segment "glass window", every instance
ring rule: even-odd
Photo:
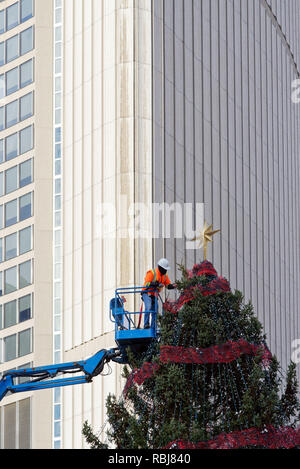
[[[18,123],[19,119],[19,102],[20,101],[16,100],[7,105],[6,108],[6,127],[8,128]]]
[[[24,22],[32,17],[33,17],[33,0],[21,0],[21,5],[20,3],[21,11],[21,22]]]
[[[55,422],[54,425],[54,436],[55,438],[59,438],[61,435],[61,423],[59,422]]]
[[[5,238],[5,260],[7,261],[13,258],[17,257],[18,253],[17,252],[17,233],[13,233]]]
[[[1,205],[0,208],[0,229],[3,229],[4,225],[3,214],[4,208],[3,210],[3,205]]]
[[[0,130],[4,130],[5,128],[5,108],[4,106],[0,108]]]
[[[56,282],[54,286],[54,294],[55,298],[60,298],[61,296],[61,284],[60,282]]]
[[[54,328],[55,332],[60,332],[61,330],[61,317],[57,316],[59,317],[55,317],[54,320]]]
[[[18,156],[18,133],[16,133],[11,135],[6,138],[6,160],[8,161]]]
[[[13,292],[17,290],[17,267],[13,267],[13,268],[6,270],[4,276],[4,281],[5,285],[4,286],[4,290],[5,294],[8,294]]]
[[[20,182],[19,186],[20,188],[24,187],[29,184],[32,183],[33,179],[32,172],[32,159],[29,160],[21,164],[20,165]]]
[[[2,264],[3,260],[3,240],[1,237],[0,242],[0,261]]]
[[[17,304],[16,300],[14,300],[4,305],[4,328],[8,328],[13,326],[17,324]]]
[[[19,57],[19,37],[20,36],[16,35],[6,41],[6,63],[10,62],[10,61],[14,60]]]
[[[62,57],[62,43],[56,43],[55,46],[55,57],[58,58]]]
[[[56,299],[55,301],[54,299],[54,309],[55,315],[60,315],[62,310],[61,300],[60,299]]]
[[[6,194],[8,194],[18,189],[18,166],[16,166],[9,169],[5,172],[5,182]]]
[[[56,93],[55,96],[55,108],[60,108],[62,105],[62,97],[61,93]]]
[[[20,66],[20,87],[22,88],[32,83],[33,81],[33,60],[31,59]]]
[[[56,230],[55,233],[55,245],[57,246],[62,244],[62,231],[60,230]]]
[[[32,315],[31,312],[31,295],[28,295],[19,299],[19,322],[21,323],[30,319],[31,319]]]
[[[56,420],[60,420],[61,418],[61,406],[59,405],[55,405],[54,408],[54,419]]]
[[[28,381],[28,377],[24,376],[26,377],[18,377],[16,381],[18,384],[22,384],[27,382]],[[32,363],[27,363],[29,364],[25,364],[20,367],[16,368],[19,369],[25,369],[32,368]],[[25,447],[24,445],[20,446],[22,445],[18,446],[21,448],[25,448]],[[25,402],[27,401],[22,401],[21,400],[20,405]],[[29,449],[29,445],[26,445],[28,446]]]
[[[21,51],[21,55],[23,55],[32,50],[33,48],[33,28],[31,27],[27,29],[20,34]]]
[[[55,92],[58,92],[59,90],[59,93],[62,89],[62,81],[61,77],[57,77],[56,79],[55,77]]]
[[[57,160],[55,163],[55,176],[61,175],[61,160]]]
[[[19,265],[19,288],[21,289],[31,285],[31,261],[28,261],[24,263]]]
[[[4,194],[4,174],[2,171],[0,174],[0,196],[3,196]]]
[[[61,196],[59,195],[60,196],[55,196],[55,210],[61,210],[62,206],[61,208]]]
[[[55,72],[56,74],[60,74],[62,71],[62,60],[60,59],[56,59],[55,64]]]
[[[6,9],[6,29],[9,30],[15,27],[19,24],[19,3],[17,2]]]
[[[0,44],[0,66],[3,66],[5,63],[5,43],[3,42],[1,43]]]
[[[2,310],[3,312],[2,307],[2,305],[0,305],[0,330],[4,329],[3,328],[3,315]],[[1,344],[0,342],[0,346],[1,348]],[[1,359],[0,362],[1,364]]]
[[[4,139],[0,140],[0,164],[4,162],[4,140],[2,140]]]
[[[62,28],[61,26],[57,26],[55,29],[55,42],[58,42],[62,40]]]
[[[60,179],[56,179],[55,182],[55,192],[56,194],[60,194],[61,192],[61,179],[59,178]]]
[[[14,200],[5,204],[5,226],[8,227],[13,225],[17,223],[18,221],[18,206],[17,199]]]
[[[26,194],[26,195],[20,198],[20,221],[22,221],[32,216],[32,197],[31,192],[30,194]]]
[[[61,227],[62,223],[62,219],[61,212],[55,212],[55,226],[56,228]]]
[[[21,154],[25,153],[29,151],[33,148],[33,127],[31,126],[20,131],[20,152]]]
[[[2,74],[0,76],[0,99],[3,99],[5,96],[5,76],[6,75]]]
[[[55,14],[55,23],[57,24],[62,22],[62,8],[58,8],[60,9],[56,9]]]
[[[21,357],[31,353],[31,329],[29,329],[19,333],[18,340],[18,356]]]
[[[62,277],[62,264],[55,264],[54,272],[54,276],[55,280],[60,280]]]
[[[61,109],[57,109],[56,111],[55,109],[55,124],[57,125],[61,124],[62,120],[61,117],[62,117],[62,113]]]
[[[15,92],[19,89],[19,68],[17,67],[11,70],[6,73],[6,94],[9,95]]]
[[[33,93],[30,93],[20,98],[20,119],[21,121],[26,119],[32,116],[33,114]]]
[[[15,334],[8,337],[4,338],[4,358],[5,362],[7,362],[11,360],[13,360],[17,357],[16,350],[16,334]]]
[[[5,10],[1,10],[0,13],[0,34],[4,33],[5,31]]]
[[[19,237],[20,255],[21,255],[28,252],[32,249],[32,244],[31,227],[27,227],[29,228],[24,229],[19,232]]]
[[[61,142],[62,135],[62,131],[61,127],[57,127],[55,130],[55,142],[57,143]]]
[[[62,248],[63,247],[59,246],[55,248],[55,262],[60,263],[62,260]]]
[[[61,338],[60,334],[56,334],[54,337],[54,349],[55,351],[59,351],[61,348]]]

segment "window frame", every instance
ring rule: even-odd
[[[11,63],[12,62],[20,57],[20,42],[19,33],[9,38],[5,41],[5,49],[4,51],[5,57],[4,56],[5,64]],[[15,40],[17,45],[17,55],[15,55],[8,60],[8,45],[11,41],[11,44],[13,40]]]
[[[15,232],[11,234],[6,236],[5,235],[4,242],[4,262],[6,262],[17,257],[18,257],[18,232]],[[7,257],[7,244],[8,238],[12,238],[11,239],[15,238],[15,246],[14,251],[15,249],[16,254],[11,257]]]
[[[19,1],[10,5],[6,8],[5,15],[5,27],[6,31],[9,31],[13,29],[19,25],[20,23],[20,3]],[[17,21],[14,23],[9,27],[8,26],[8,18],[9,10],[13,9],[11,8],[16,8],[17,12]]]

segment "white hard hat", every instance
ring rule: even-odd
[[[164,269],[168,271],[169,269],[170,271],[170,267],[167,259],[163,258],[158,261],[158,266],[163,268]]]

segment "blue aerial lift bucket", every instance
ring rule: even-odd
[[[157,335],[157,323],[158,307],[157,292],[155,296],[155,306],[154,311],[138,311],[130,312],[125,309],[127,295],[140,295],[145,292],[145,287],[128,287],[124,288],[120,288],[115,291],[115,297],[110,302],[110,319],[115,325],[115,339],[116,343],[123,354],[126,354],[125,350],[129,347],[133,353],[140,353],[147,348],[152,341],[156,339]],[[139,315],[145,316],[146,312],[152,315],[151,325],[149,329],[139,328],[136,324],[136,320]],[[148,290],[147,293],[148,293],[155,290]],[[143,317],[141,323],[143,326]]]

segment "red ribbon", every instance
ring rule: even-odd
[[[195,291],[200,292],[202,296],[209,296],[221,292],[230,292],[230,286],[227,280],[222,277],[218,277],[209,282],[205,287],[200,285],[195,286],[188,289],[182,293],[177,301],[166,301],[164,305],[164,310],[172,312],[175,314],[180,310],[185,303],[192,301],[195,297]]]
[[[160,351],[160,362],[165,363],[171,362],[174,363],[204,364],[215,363],[229,363],[239,358],[242,354],[253,355],[255,356],[262,352],[262,358],[264,362],[271,360],[272,356],[269,350],[263,345],[254,345],[249,343],[242,339],[237,342],[230,341],[222,345],[213,346],[209,348],[188,348],[169,346],[161,346]]]
[[[294,429],[290,427],[285,427],[277,429],[272,426],[269,426],[264,429],[252,428],[240,431],[229,433],[223,433],[211,440],[204,442],[193,443],[182,440],[177,440],[170,443],[163,449],[236,449],[249,446],[261,446],[268,449],[284,448],[289,449],[294,447],[300,445],[300,429]]]
[[[265,345],[254,345],[249,343],[242,339],[237,342],[230,341],[222,345],[213,346],[209,348],[187,348],[171,346],[161,346],[160,351],[160,359],[161,363],[176,363],[199,364],[225,363],[229,363],[235,360],[243,354],[255,356],[261,353],[263,362],[265,363],[272,359],[272,355]],[[134,369],[128,378],[123,393],[126,397],[129,388],[134,384],[141,385],[143,384],[145,380],[153,376],[155,372],[159,369],[159,365],[154,363],[144,363],[141,369]]]
[[[144,363],[141,369],[134,369],[131,373],[127,380],[125,387],[123,391],[123,395],[126,397],[127,393],[131,386],[135,384],[142,385],[146,379],[147,379],[154,375],[155,371],[159,370],[159,365],[154,363]]]

